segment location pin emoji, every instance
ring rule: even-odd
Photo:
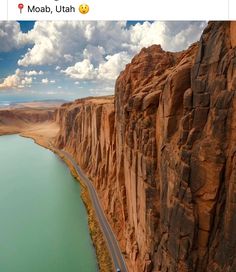
[[[20,9],[20,13],[22,13],[22,8],[23,10],[24,6],[21,2],[19,5],[18,3],[18,8]]]

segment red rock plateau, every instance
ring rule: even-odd
[[[4,134],[5,132],[9,130],[9,133],[18,133],[25,129],[30,128],[31,128],[32,124],[40,124],[46,122],[54,122],[55,120],[55,109],[53,108],[49,109],[27,108],[23,107],[25,108],[13,109],[15,108],[9,109],[1,109],[0,112],[0,134]]]
[[[23,107],[17,108],[0,109],[0,135],[9,134],[14,134],[19,133],[24,136],[34,138],[39,144],[48,146],[49,142],[51,144],[54,140],[55,135],[58,133],[58,125],[55,121],[55,108],[51,107],[47,108],[46,106],[42,107]]]
[[[210,22],[198,42],[185,51],[178,53],[165,52],[157,45],[142,49],[125,68],[116,81],[115,97],[91,98],[78,100],[63,105],[56,112],[56,118],[60,129],[55,141],[56,146],[71,153],[95,184],[103,206],[126,258],[130,272],[232,272],[236,271],[236,94],[236,22]]]

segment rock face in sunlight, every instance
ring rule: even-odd
[[[143,49],[122,72],[116,82],[115,97],[82,99],[62,106],[57,110],[57,120],[60,125],[60,131],[57,137],[56,145],[69,151],[93,181],[97,189],[106,213],[119,241],[130,271],[154,272],[181,271],[186,272],[215,271],[219,272],[234,271],[236,267],[236,241],[235,237],[236,221],[236,44],[236,23],[224,22],[211,22],[205,30],[199,43],[192,45],[188,50],[178,53],[166,52],[156,45]]]
[[[106,191],[106,196],[103,194],[103,198],[108,200],[112,191],[117,188],[114,188],[115,176],[115,149],[114,104],[114,97],[106,97],[102,98],[90,98],[77,100],[72,103],[64,104],[57,112],[57,119],[60,124],[60,131],[58,136],[56,145],[61,149],[64,148],[72,154],[79,164],[93,180],[100,193],[101,192]]]

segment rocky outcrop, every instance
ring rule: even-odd
[[[166,52],[156,45],[143,49],[117,78],[114,102],[112,97],[83,99],[62,106],[57,113],[57,119],[60,125],[60,130],[56,142],[57,146],[70,152],[94,182],[109,220],[117,236],[127,261],[129,271],[156,272],[179,271],[188,272],[213,271],[217,272],[236,271],[236,240],[235,236],[236,218],[236,102],[235,94],[236,86],[236,26],[234,22],[210,22],[205,30],[199,43],[192,45],[188,50],[178,53]]]

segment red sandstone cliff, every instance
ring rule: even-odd
[[[72,103],[68,103],[59,108],[57,115],[60,124],[60,131],[57,140],[57,145],[60,149],[64,148],[70,152],[81,166],[92,178],[96,186],[100,192],[105,191],[104,199],[109,197],[113,190],[117,189],[112,187],[115,180],[115,150],[114,107],[114,97],[104,97],[102,98],[93,98],[79,99]]]
[[[211,22],[205,30],[199,43],[180,53],[164,52],[161,47],[155,45],[141,51],[120,75],[116,82],[115,101],[111,98],[95,98],[78,100],[73,103],[63,105],[57,112],[57,119],[60,125],[60,130],[56,142],[57,146],[70,152],[94,182],[103,203],[104,208],[115,231],[128,261],[129,271],[170,271],[215,271],[219,272],[236,271],[236,115],[236,23],[222,22]]]

